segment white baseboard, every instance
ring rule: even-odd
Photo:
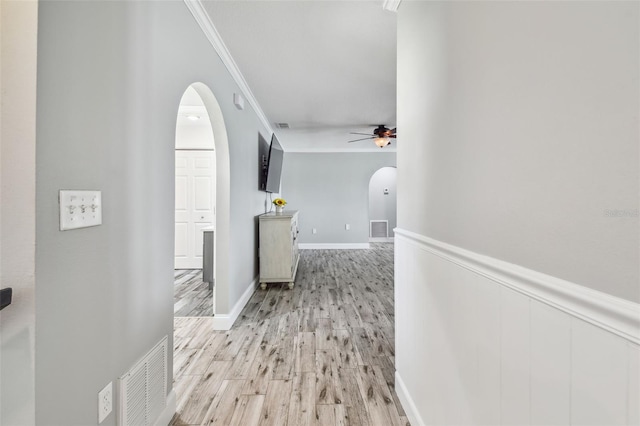
[[[299,249],[303,250],[308,249],[336,249],[340,250],[345,249],[369,249],[370,247],[369,243],[302,243],[298,245]]]
[[[393,243],[394,241],[394,237],[370,237],[369,240],[370,243],[374,242],[385,243]]]
[[[238,317],[258,286],[259,276],[256,276],[248,286],[243,294],[233,307],[229,314],[216,314],[213,318],[212,326],[214,330],[230,330],[235,321]]]
[[[168,426],[176,412],[176,394],[174,389],[172,389],[167,396],[167,403],[165,408],[160,415],[155,423],[156,426]]]
[[[409,421],[412,426],[424,426],[425,424],[420,415],[413,400],[410,395],[398,371],[395,371],[395,390]]]

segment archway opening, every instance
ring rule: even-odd
[[[181,97],[176,122],[175,155],[175,256],[174,317],[215,316],[219,306],[219,298],[228,295],[227,264],[229,237],[229,168],[227,135],[219,105],[210,89],[202,83],[194,83],[187,88]]]
[[[396,206],[397,194],[396,188],[397,170],[395,167],[383,167],[375,172],[370,179],[369,184],[369,242],[393,242],[393,230],[396,226],[397,220]]]

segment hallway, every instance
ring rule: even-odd
[[[174,270],[174,317],[211,317],[213,314],[213,291],[209,289],[209,284],[204,282],[202,278],[202,269]]]
[[[211,318],[175,318],[174,386],[179,401],[172,425],[363,425],[380,426],[409,424],[394,390],[394,347],[393,244],[373,244],[369,250],[302,250],[295,288],[291,291],[284,285],[271,285],[266,291],[256,290],[232,329],[226,332],[210,330]]]

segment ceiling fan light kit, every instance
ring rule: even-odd
[[[379,147],[382,148],[389,144],[390,143],[390,139],[387,137],[377,137],[373,139],[374,143]]]
[[[372,140],[378,147],[382,148],[390,144],[390,138],[396,138],[396,128],[390,129],[383,125],[378,125],[377,129],[374,129],[370,137],[364,138],[348,141],[350,143],[365,140]],[[351,134],[368,135],[365,133],[351,132]]]

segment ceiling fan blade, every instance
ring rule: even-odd
[[[348,143],[349,143],[365,140],[374,139],[374,137],[367,137],[369,138],[365,138],[354,140],[348,141]]]
[[[350,134],[361,135],[373,136],[370,134],[372,133],[362,133],[354,132],[350,132]]]

